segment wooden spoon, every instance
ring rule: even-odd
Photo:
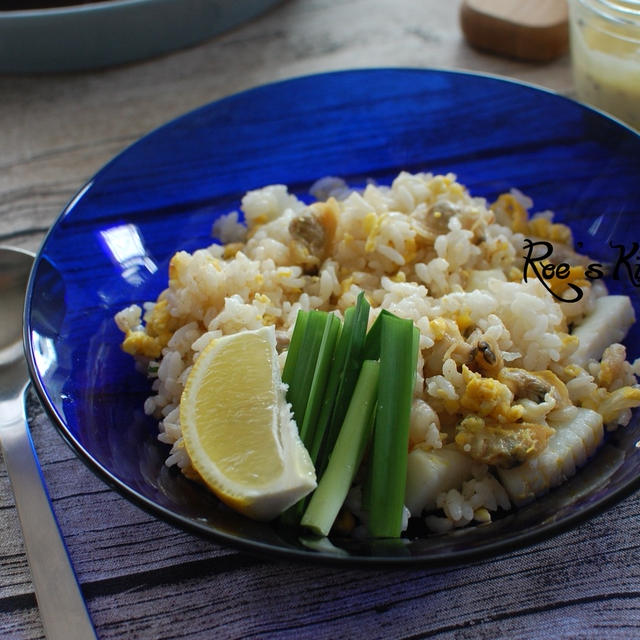
[[[549,61],[561,55],[566,50],[568,42],[568,10],[566,0],[463,0],[460,11],[460,21],[462,30],[468,42],[476,48],[508,57],[533,61]]]

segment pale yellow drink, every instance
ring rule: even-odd
[[[575,87],[579,99],[607,112],[640,130],[640,0],[572,0],[570,7],[571,13],[571,49]]]

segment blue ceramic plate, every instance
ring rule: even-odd
[[[544,91],[495,78],[462,73],[426,70],[387,69],[350,71],[311,76],[259,87],[205,106],[151,133],[113,160],[82,188],[53,226],[38,255],[30,282],[26,313],[26,341],[30,367],[36,389],[64,438],[91,469],[126,497],[157,516],[186,529],[255,552],[299,558],[377,564],[452,563],[496,553],[550,535],[598,511],[637,487],[640,473],[640,425],[637,415],[629,426],[612,436],[579,475],[543,498],[489,525],[440,536],[419,535],[398,545],[335,539],[336,550],[311,550],[291,531],[253,522],[228,511],[209,493],[162,465],[168,450],[156,440],[156,425],[142,411],[149,384],[120,349],[121,337],[112,319],[115,312],[128,305],[154,299],[166,285],[168,261],[177,249],[193,250],[208,244],[214,217],[236,208],[246,190],[273,183],[285,183],[303,199],[316,178],[337,174],[356,187],[371,178],[387,184],[399,170],[454,172],[473,194],[491,198],[515,186],[533,198],[537,210],[552,209],[573,228],[585,251],[607,263],[613,260],[609,241],[624,243],[630,251],[640,234],[635,222],[640,212],[640,136],[585,106]],[[632,271],[622,268],[609,288],[632,296],[637,312],[640,308]],[[640,355],[640,328],[633,329],[626,342],[632,359]]]

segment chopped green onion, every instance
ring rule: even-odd
[[[363,359],[362,355],[367,329],[370,306],[362,291],[358,296],[355,308],[346,309],[344,327],[336,351],[336,358],[332,375],[338,376],[337,387],[329,419],[329,407],[323,407],[322,422],[327,421],[324,430],[324,439],[320,446],[317,457],[316,472],[320,477],[326,467],[330,453],[333,449],[347,412],[360,371]],[[328,386],[333,389],[337,381],[333,378]]]
[[[378,316],[367,333],[364,345],[363,358],[369,360],[378,360],[380,356],[380,345],[382,325],[385,316],[397,317],[390,312],[384,309],[380,311]]]
[[[366,337],[364,351],[364,357],[368,360],[376,360],[380,358],[380,350],[382,326],[384,321],[385,316],[394,318],[398,317],[383,308],[369,330]],[[362,487],[362,507],[364,511],[369,512],[371,507],[371,499],[370,492],[372,481],[371,477],[372,471],[372,467],[371,460],[367,460],[364,476],[365,480]],[[414,344],[411,346],[414,353],[413,371],[417,365],[418,350],[420,333],[419,329],[414,324],[413,331]]]
[[[302,518],[301,524],[318,535],[327,536],[342,506],[360,464],[366,446],[371,434],[377,395],[379,371],[379,362],[365,361],[362,365],[347,412],[326,468]]]
[[[282,375],[282,381],[290,387],[292,380],[294,380],[295,371],[300,353],[300,349],[304,335],[308,318],[309,311],[300,310],[297,315],[290,342]]]
[[[315,465],[317,455],[312,446],[316,438],[322,439],[325,427],[319,424],[322,406],[327,396],[327,382],[334,357],[335,346],[340,334],[341,324],[340,320],[336,315],[320,311],[308,311],[305,316],[298,315],[285,365],[286,370],[292,347],[296,365],[288,371],[289,388],[287,399],[292,405],[294,417],[299,427],[300,437]],[[298,523],[308,499],[304,498],[288,509],[283,516],[283,522],[290,525]],[[295,346],[293,338],[302,334]],[[298,324],[302,320],[302,330],[298,332]]]
[[[401,535],[403,508],[406,480],[409,422],[415,379],[418,342],[412,321],[398,318],[391,315],[383,316],[380,339],[380,376],[369,480],[370,484],[367,500],[369,507],[369,532],[372,537],[382,537],[397,538]]]
[[[331,420],[345,362],[347,355],[347,349],[353,329],[353,325],[355,314],[355,307],[346,308],[344,316],[344,323],[335,349],[328,380],[324,399],[322,404],[314,441],[311,446],[310,454],[316,465],[316,473],[319,477],[326,464],[326,457],[322,449],[327,429]]]
[[[303,424],[316,367],[317,361],[326,323],[327,313],[323,311],[308,311],[306,319],[303,336],[296,353],[295,370],[287,376],[289,387],[287,394],[287,400],[291,403],[294,417],[299,427]]]
[[[316,362],[313,378],[309,392],[309,397],[300,432],[300,436],[307,449],[311,449],[315,436],[323,400],[326,396],[325,392],[330,368],[333,358],[335,346],[341,327],[340,319],[335,314],[327,314],[324,328]],[[315,464],[315,458],[311,450],[310,452],[312,460]],[[319,432],[319,438],[323,434]]]
[[[409,419],[416,371],[420,333],[410,320],[401,319],[382,309],[368,334],[369,303],[361,292],[355,306],[345,310],[344,327],[335,315],[322,311],[299,311],[283,370],[283,380],[289,387],[287,396],[300,429],[300,436],[314,462],[319,483],[315,492],[286,511],[282,517],[282,523],[301,524],[317,534],[327,535],[332,527],[360,465],[368,442],[374,434],[363,493],[363,506],[369,513],[369,532],[375,538],[396,538],[400,537],[406,477]]]

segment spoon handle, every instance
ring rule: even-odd
[[[22,528],[26,552],[30,567],[37,601],[47,640],[95,640],[96,636],[51,505],[27,425],[23,392],[17,397],[0,403],[0,440],[3,456],[11,483]]]

